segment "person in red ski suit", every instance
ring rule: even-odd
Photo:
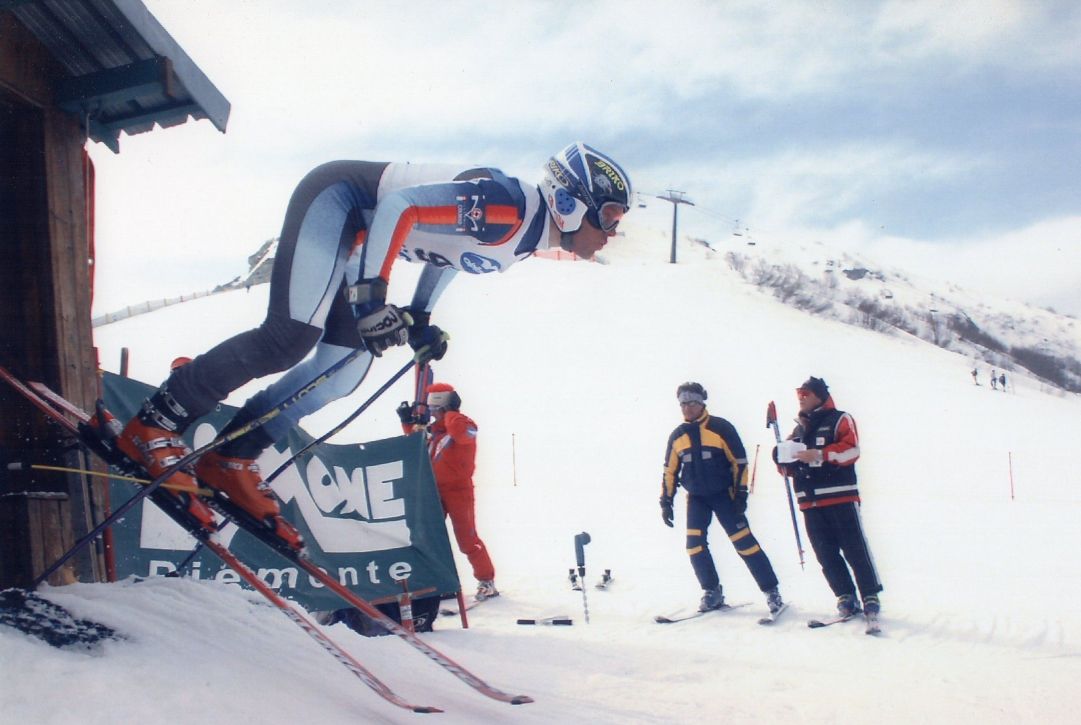
[[[429,387],[426,402],[432,421],[427,427],[429,456],[445,514],[449,516],[459,549],[468,559],[479,585],[474,599],[483,600],[500,595],[494,584],[495,570],[486,547],[476,530],[473,473],[475,468],[477,425],[472,419],[460,412],[461,398],[452,385],[445,383],[435,383]],[[403,402],[397,410],[406,434],[423,428],[424,420],[408,402]]]

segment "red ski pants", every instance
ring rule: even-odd
[[[460,551],[466,556],[473,570],[473,575],[478,581],[495,579],[495,571],[486,547],[476,531],[473,487],[440,490],[440,495],[445,513],[450,518],[455,538]]]

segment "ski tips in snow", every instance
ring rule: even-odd
[[[763,617],[758,620],[758,624],[766,626],[774,624],[789,607],[791,603],[785,602],[778,610],[765,617]]]
[[[573,625],[573,620],[565,615],[537,619],[525,618],[518,618],[516,622],[519,625],[559,625],[568,626]]]
[[[654,622],[661,624],[672,624],[698,618],[713,613],[725,613],[750,605],[749,601],[731,605],[725,604],[718,608],[704,611],[698,610],[689,610],[685,608],[666,615],[658,615],[654,617]]]
[[[857,614],[853,614],[846,616],[839,616],[829,619],[822,620],[812,619],[807,622],[807,626],[812,629],[818,629],[828,627],[845,622],[849,621],[856,618]],[[870,635],[880,635],[882,631],[877,614],[866,615],[866,612],[863,618],[865,623],[865,634]]]
[[[846,615],[823,620],[813,619],[807,622],[807,627],[814,629],[822,628],[848,621],[853,618],[854,615]]]

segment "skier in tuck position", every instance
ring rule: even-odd
[[[849,617],[861,612],[856,595],[857,585],[862,599],[863,609],[869,617],[877,617],[880,609],[879,594],[883,590],[863,530],[859,512],[860,501],[855,466],[860,453],[857,429],[853,416],[836,408],[825,380],[812,376],[797,389],[799,405],[799,423],[787,440],[799,443],[789,455],[779,456],[777,447],[772,455],[782,473],[791,477],[810,541],[828,584],[837,598],[837,607],[840,617]],[[848,568],[856,577],[854,584]]]
[[[670,434],[666,450],[660,501],[663,522],[670,527],[674,527],[673,500],[678,486],[682,486],[687,492],[686,548],[695,574],[704,593],[699,606],[700,612],[722,608],[725,603],[719,578],[708,544],[707,534],[711,519],[715,515],[766,598],[771,615],[779,613],[784,605],[778,587],[778,581],[768,557],[752,533],[746,515],[748,493],[746,452],[737,431],[729,421],[709,414],[706,408],[707,391],[698,382],[686,382],[677,387],[677,398],[685,421]]]
[[[455,538],[460,551],[467,557],[478,584],[475,600],[480,601],[500,596],[495,584],[495,570],[486,546],[476,529],[473,473],[475,469],[478,426],[472,419],[461,412],[461,396],[449,383],[439,382],[429,386],[425,404],[432,421],[427,427],[429,455],[441,502],[446,516],[450,518]],[[425,429],[428,419],[426,415],[408,402],[403,401],[396,410],[406,434]]]
[[[336,160],[313,169],[297,186],[287,207],[272,274],[268,315],[259,327],[229,338],[173,372],[126,425],[117,442],[122,451],[157,477],[188,451],[179,435],[237,388],[255,378],[288,370],[279,380],[249,399],[222,432],[234,431],[267,413],[358,348],[365,351],[266,424],[199,458],[193,469],[176,472],[171,482],[194,486],[193,477],[218,491],[297,550],[304,546],[299,532],[285,520],[255,461],[263,450],[285,435],[302,417],[353,391],[364,378],[372,361],[390,347],[409,343],[420,362],[443,357],[447,337],[429,320],[434,304],[458,271],[474,274],[502,271],[539,250],[560,247],[588,259],[612,237],[632,201],[630,179],[614,160],[586,145],[576,142],[548,160],[540,186],[525,183],[494,168]],[[398,258],[425,264],[409,305],[403,308],[386,301],[392,266]],[[190,513],[210,528],[213,513],[198,498],[179,492]]]

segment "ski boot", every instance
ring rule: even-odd
[[[700,602],[698,609],[701,613],[721,608],[725,606],[724,598],[721,587],[718,586],[708,590],[705,590]]]
[[[877,595],[870,595],[863,598],[863,604],[866,623],[866,633],[870,635],[875,635],[880,634],[881,628],[879,623],[880,603]]]
[[[778,588],[775,587],[767,592],[767,605],[771,616],[776,615],[784,608],[784,603]]]
[[[266,526],[292,550],[298,552],[304,548],[303,539],[299,531],[281,517],[279,505],[270,488],[262,479],[258,464],[252,459],[226,457],[215,450],[201,457],[195,468],[195,474],[198,479],[222,494],[234,505],[256,521]]]
[[[854,594],[846,594],[838,597],[837,602],[837,610],[840,617],[848,618],[860,613],[861,609],[859,604]]]
[[[477,592],[474,597],[475,601],[482,601],[499,596],[499,593],[494,584],[494,580],[482,580],[478,582]]]
[[[154,422],[146,411],[154,406],[147,400],[143,411],[132,419],[115,438],[114,442],[117,449],[135,463],[143,468],[150,477],[157,478],[191,451],[176,432]],[[189,465],[174,472],[162,485],[161,489],[179,499],[190,516],[197,521],[202,528],[212,532],[217,531],[213,511],[197,496],[198,485]],[[102,407],[89,421],[90,426],[106,435],[119,426],[115,418]]]

